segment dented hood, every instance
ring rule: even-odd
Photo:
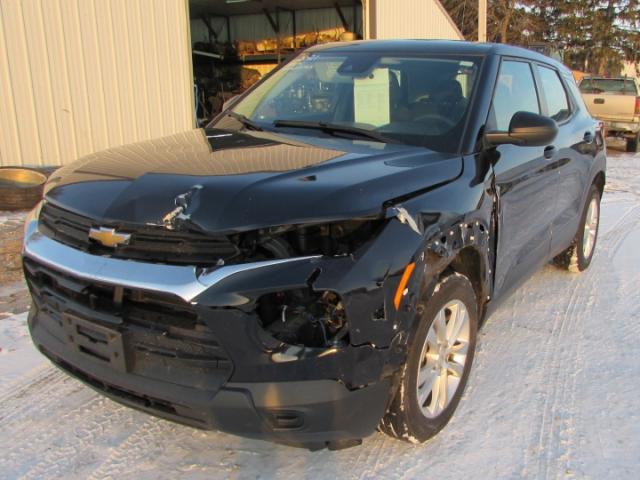
[[[267,132],[236,132],[198,129],[172,136],[110,149],[87,156],[55,172],[46,186],[46,198],[62,207],[104,223],[161,225],[175,220],[192,228],[215,232],[243,231],[262,227],[354,218],[380,214],[386,201],[407,196],[455,179],[461,173],[462,161],[459,156],[438,153],[418,147],[334,138],[284,135]]]

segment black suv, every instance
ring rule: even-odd
[[[471,368],[478,327],[508,294],[547,261],[578,272],[587,268],[593,256],[598,229],[600,200],[605,182],[605,146],[597,124],[587,112],[569,70],[553,60],[531,51],[502,45],[420,40],[356,42],[311,48],[288,62],[236,100],[206,128],[92,154],[58,170],[49,180],[43,202],[31,214],[25,227],[24,270],[34,302],[28,320],[35,346],[55,364],[114,400],[184,424],[313,448],[340,448],[355,444],[376,429],[418,443],[436,434],[448,421],[459,402]]]

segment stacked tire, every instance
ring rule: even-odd
[[[43,190],[47,177],[46,175],[34,169],[11,167],[0,167],[0,210],[27,210],[33,208],[38,201],[42,198]]]

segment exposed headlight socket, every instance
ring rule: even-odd
[[[264,295],[258,302],[258,311],[262,328],[279,341],[291,345],[297,345],[313,348],[325,348],[335,346],[342,346],[348,344],[348,324],[341,297],[333,291],[316,292],[311,289],[298,289]]]

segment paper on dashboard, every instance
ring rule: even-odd
[[[362,123],[372,125],[378,127],[390,123],[390,74],[388,69],[384,68],[378,68],[373,70],[371,74],[365,78],[358,78],[354,79],[354,119],[356,123]]]

